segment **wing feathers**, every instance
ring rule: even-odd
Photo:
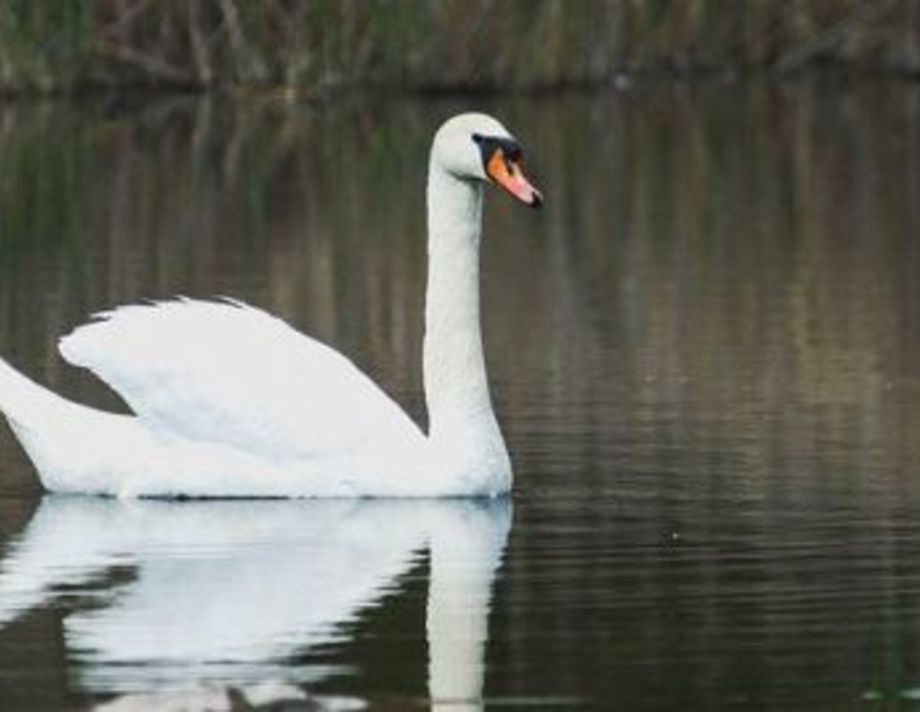
[[[300,333],[281,320],[236,300],[201,301],[182,298],[172,301],[126,306],[94,315],[94,320],[61,339],[59,348],[67,362],[90,369],[120,394],[141,420],[162,436],[229,444],[260,456],[273,458],[312,457],[331,452],[347,453],[372,437],[417,437],[422,435],[397,405],[347,359],[336,351]]]

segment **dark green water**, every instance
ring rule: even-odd
[[[343,101],[327,108],[267,99],[235,103],[181,99],[140,106],[109,101],[0,106],[0,353],[32,377],[97,406],[121,408],[116,396],[57,357],[55,340],[96,310],[143,298],[229,294],[266,308],[348,353],[423,421],[420,366],[425,265],[423,187],[429,134],[454,111],[480,107],[498,114],[519,137],[548,205],[532,213],[493,193],[486,207],[483,294],[486,348],[496,406],[516,467],[513,503],[109,502],[42,497],[28,464],[6,429],[0,440],[0,708],[198,709],[217,702],[301,708],[425,709],[433,696],[449,709],[536,707],[635,710],[879,710],[920,708],[920,92],[903,84],[849,86],[654,87],[607,95],[569,94],[510,99]]]

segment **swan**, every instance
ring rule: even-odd
[[[48,491],[134,497],[451,497],[496,496],[511,490],[511,464],[491,403],[481,340],[479,298],[479,258],[483,185],[496,184],[525,204],[538,208],[543,197],[523,174],[521,147],[499,121],[482,113],[464,113],[449,119],[436,131],[430,152],[427,185],[428,268],[423,355],[423,380],[430,428],[425,434],[390,397],[346,357],[261,310],[236,300],[177,300],[122,306],[100,314],[59,341],[59,350],[67,362],[90,370],[120,394],[134,414],[113,414],[72,402],[40,386],[0,359],[0,408]]]

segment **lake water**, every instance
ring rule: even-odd
[[[29,465],[5,428],[0,435],[0,709],[196,709],[234,705],[281,709],[500,709],[522,707],[634,710],[879,710],[920,708],[920,91],[904,83],[848,85],[640,86],[618,93],[434,99],[343,99],[319,106],[282,96],[229,100],[127,98],[0,106],[0,352],[33,378],[100,407],[124,408],[105,387],[59,360],[55,340],[97,310],[138,299],[229,294],[266,308],[346,352],[424,423],[420,368],[425,261],[423,185],[430,133],[452,112],[479,107],[501,116],[525,146],[532,174],[548,198],[544,211],[528,211],[494,192],[488,196],[483,254],[485,341],[496,406],[517,475],[513,502],[130,502],[42,496]]]

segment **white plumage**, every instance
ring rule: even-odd
[[[127,306],[99,315],[99,321],[80,327],[60,341],[60,352],[71,363],[91,370],[121,395],[147,428],[163,437],[185,438],[226,445],[275,462],[295,458],[310,458],[367,447],[372,436],[388,442],[398,439],[417,446],[424,436],[404,412],[347,358],[325,345],[292,329],[283,321],[239,302],[210,302],[185,300],[140,306]]]
[[[427,437],[387,395],[344,356],[264,312],[236,301],[180,300],[118,307],[60,340],[60,352],[72,364],[90,369],[122,396],[135,415],[114,415],[72,403],[40,387],[0,360],[0,406],[49,490],[130,496],[258,496],[299,497],[495,495],[510,489],[510,463],[491,405],[480,336],[478,275],[482,182],[489,180],[483,135],[507,145],[511,138],[498,122],[481,114],[465,114],[448,121],[436,134],[428,170],[429,270],[426,311],[425,383],[431,430]],[[537,205],[539,196],[514,169],[513,193]]]

